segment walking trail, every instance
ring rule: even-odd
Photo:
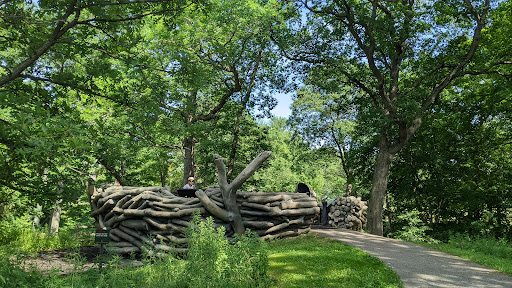
[[[397,273],[407,288],[442,287],[489,288],[493,287],[512,288],[512,277],[500,272],[463,259],[455,256],[414,244],[402,241],[345,229],[327,229],[315,228],[311,231],[321,236],[334,239],[359,248],[368,253],[380,259]]]

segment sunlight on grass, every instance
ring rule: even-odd
[[[285,239],[269,242],[269,273],[274,281],[272,287],[372,287],[403,287],[400,278],[388,267],[378,259],[358,249],[334,240],[323,238],[311,234],[291,239]]]
[[[193,257],[179,258],[171,257],[160,259],[155,258],[149,261],[153,264],[138,268],[123,267],[119,262],[120,256],[110,255],[112,259],[106,262],[102,271],[91,269],[84,272],[74,270],[65,276],[53,273],[43,275],[36,272],[27,272],[7,259],[13,259],[6,249],[0,249],[0,276],[0,287],[97,287],[214,287],[312,287],[316,288],[327,287],[387,287],[391,288],[403,287],[399,277],[381,261],[360,250],[337,241],[310,234],[294,238],[274,240],[268,243],[268,255],[269,265],[266,270],[271,279],[264,277],[254,277],[250,282],[234,281],[239,277],[249,279],[247,270],[239,270],[240,267],[231,263],[229,267],[233,270],[231,274],[225,272],[226,277],[213,280],[212,271],[206,271],[199,266],[195,269],[191,269],[190,261],[197,261]],[[81,268],[83,263],[77,257],[74,264]],[[242,258],[237,258],[236,263],[243,263]],[[240,252],[240,248],[227,246]]]
[[[507,274],[512,275],[512,245],[504,240],[499,240],[488,238],[482,238],[470,239],[470,237],[466,235],[458,235],[452,237],[448,243],[442,243],[434,245],[430,244],[420,243],[422,245],[438,250],[454,255],[458,256],[465,259],[497,270]]]

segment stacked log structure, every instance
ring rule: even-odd
[[[329,225],[340,228],[344,228],[353,230],[358,231],[362,231],[366,227],[367,219],[367,211],[368,207],[366,201],[362,201],[360,197],[349,196],[347,197],[337,197],[331,204],[328,211],[329,221]]]
[[[198,197],[187,198],[178,196],[172,193],[168,187],[140,187],[112,186],[102,190],[100,189],[91,196],[92,217],[96,218],[96,225],[103,229],[110,229],[110,249],[119,253],[139,252],[144,250],[157,252],[164,251],[173,251],[177,253],[183,253],[187,251],[186,229],[190,225],[193,213],[198,210],[202,218],[212,216],[216,225],[225,227],[227,236],[232,237],[235,232],[229,222],[215,217],[215,211],[211,211],[212,202],[217,209],[225,209],[220,187],[212,186],[205,190],[199,190],[195,192]],[[320,211],[320,207],[315,197],[311,197],[304,193],[236,192],[236,201],[241,214],[244,227],[256,233],[263,239],[268,239],[280,237],[295,236],[309,232],[312,220]]]

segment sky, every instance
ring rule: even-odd
[[[280,93],[275,95],[274,95],[278,102],[277,106],[272,110],[272,114],[275,116],[287,118],[290,116],[291,112],[290,105],[291,107],[292,101],[292,93],[286,93],[288,94]]]

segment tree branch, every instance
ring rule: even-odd
[[[77,0],[73,0],[68,7],[65,13],[60,19],[57,24],[52,34],[35,52],[35,53],[17,65],[6,75],[0,78],[0,87],[5,85],[11,81],[19,77],[23,71],[32,65],[55,44],[60,37],[65,34],[68,30],[77,25],[80,14],[80,10],[76,10],[75,7]],[[64,25],[68,18],[75,12],[75,16],[73,20]]]

